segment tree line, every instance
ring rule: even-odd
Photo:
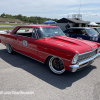
[[[0,15],[0,17],[6,18],[17,19],[18,19],[24,22],[29,23],[39,23],[40,24],[44,22],[45,21],[50,20],[57,21],[58,19],[45,18],[37,16],[30,16],[32,17],[23,16],[20,14],[16,15],[6,14],[4,13]]]

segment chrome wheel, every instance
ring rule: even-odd
[[[6,48],[9,54],[10,52],[10,55],[13,51],[13,50],[10,44],[6,44]]]
[[[49,66],[52,72],[56,73],[57,74],[62,74],[65,70],[63,62],[60,58],[55,57],[51,57],[49,60]]]

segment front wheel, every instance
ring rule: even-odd
[[[6,48],[9,54],[13,53],[13,50],[10,44],[6,44]]]
[[[56,57],[51,57],[47,60],[49,61],[47,62],[49,67],[53,73],[57,74],[61,74],[65,72],[65,70],[63,62],[60,58]]]

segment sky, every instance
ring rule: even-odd
[[[23,16],[28,16],[26,17],[34,16],[38,16],[42,17],[51,18],[55,19],[55,18],[59,19],[64,18],[72,18],[72,14],[80,14],[78,13],[82,14],[82,20],[86,21],[99,22],[100,22],[100,0],[0,0],[0,16],[3,13],[7,14],[16,15],[21,14]]]

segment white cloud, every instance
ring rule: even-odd
[[[88,12],[87,13],[83,13],[83,15],[87,15],[94,16],[100,16],[100,13],[96,13],[90,12],[92,13]]]
[[[99,9],[100,9],[99,4],[100,6],[100,0],[93,0],[95,1],[87,0],[56,0],[58,1],[50,0],[0,0],[0,14],[4,13],[9,14],[16,15],[21,14],[25,16],[38,16],[52,18],[58,18],[58,19],[62,17],[66,17],[70,16],[74,13],[79,13],[79,6],[80,8],[80,12],[84,14],[84,16],[100,16]],[[80,6],[81,3],[81,8]]]

